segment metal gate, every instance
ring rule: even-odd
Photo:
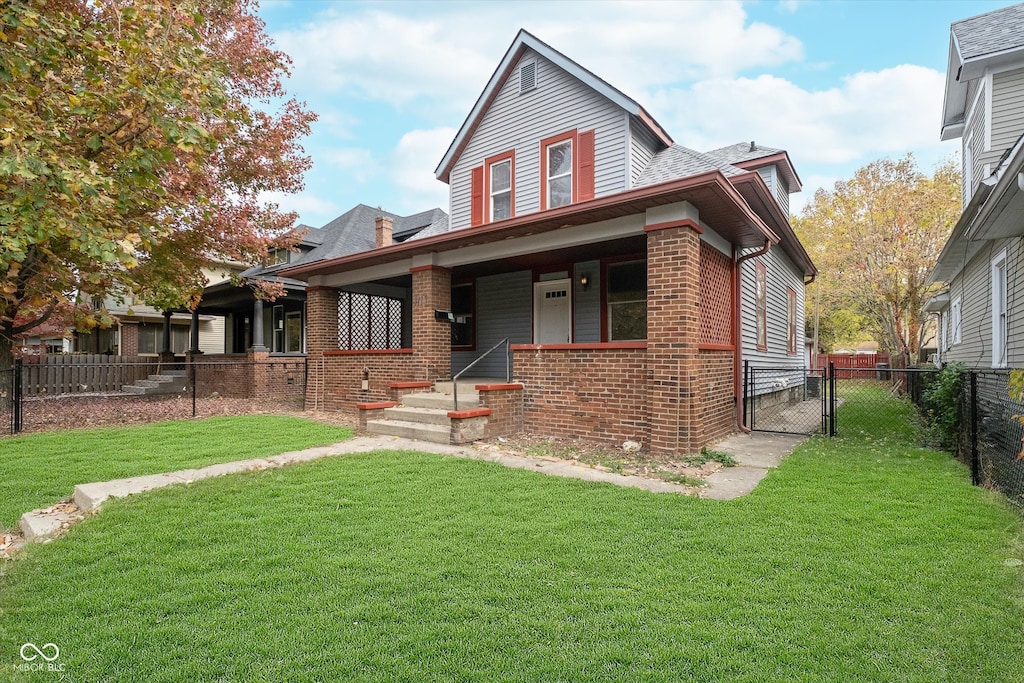
[[[834,412],[831,400],[830,376],[824,368],[817,369],[774,367],[753,367],[745,360],[743,401],[745,425],[753,431],[798,434],[835,434]]]

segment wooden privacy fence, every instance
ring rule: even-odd
[[[95,354],[77,354],[73,355],[49,355],[27,359],[23,366],[22,378],[23,396],[38,396],[68,394],[121,392],[123,386],[158,372],[159,362],[156,358],[136,356],[118,356]]]

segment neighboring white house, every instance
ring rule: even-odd
[[[963,212],[928,279],[949,284],[947,292],[929,302],[929,309],[940,317],[938,362],[960,362],[975,368],[1024,368],[1024,162],[1024,3],[952,23],[940,139],[962,138]]]

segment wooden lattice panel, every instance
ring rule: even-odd
[[[727,345],[733,342],[731,332],[732,299],[731,258],[702,241],[700,251],[700,282],[701,286],[700,299],[700,344],[718,344]]]

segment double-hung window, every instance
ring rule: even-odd
[[[962,306],[960,297],[951,301],[949,319],[949,339],[946,348],[952,345],[961,343],[961,326]]]
[[[514,190],[515,156],[514,150],[488,158],[485,162],[486,184],[486,222],[493,222],[509,218],[515,215],[514,204]]]
[[[767,351],[767,276],[765,264],[757,261],[755,269],[755,314],[756,336],[757,349],[760,351]]]
[[[545,149],[546,176],[547,207],[553,208],[573,203],[573,143],[572,138],[550,144]]]
[[[630,341],[645,340],[647,336],[647,275],[646,262],[642,260],[608,265],[607,273],[607,305],[608,341]]]
[[[1006,251],[1004,250],[991,261],[992,297],[992,367],[1002,368],[1007,366],[1008,321],[1007,298],[1007,268]]]
[[[787,291],[787,353],[794,356],[797,352],[797,297],[796,292],[790,288]]]

